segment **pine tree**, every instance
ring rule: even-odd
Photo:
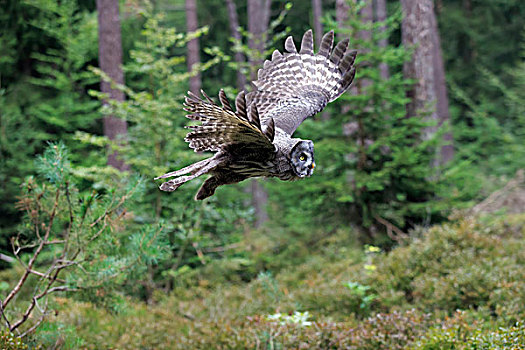
[[[15,264],[19,264],[22,272],[16,284],[12,285],[0,302],[1,327],[24,337],[32,333],[52,312],[54,295],[74,295],[78,298],[117,309],[126,291],[122,289],[122,283],[131,276],[135,278],[145,272],[147,267],[162,258],[168,251],[165,234],[158,225],[144,225],[140,230],[134,232],[128,228],[129,216],[125,214],[129,204],[142,190],[142,179],[136,178],[125,186],[118,186],[111,189],[104,195],[94,192],[83,195],[77,189],[66,147],[61,142],[50,145],[36,161],[39,177],[28,177],[23,185],[17,208],[24,213],[24,219],[11,239]]]
[[[56,1],[29,1],[11,2],[0,10],[10,29],[3,32],[2,38],[9,43],[16,41],[16,51],[2,51],[2,59],[0,65],[3,85],[0,89],[0,123],[3,131],[0,139],[1,157],[0,177],[3,179],[0,192],[2,199],[0,221],[0,249],[7,249],[11,247],[5,240],[7,235],[18,222],[19,215],[13,207],[18,190],[25,176],[34,172],[33,155],[42,151],[46,140],[62,140],[71,145],[72,157],[73,161],[81,160],[87,165],[98,161],[89,148],[72,141],[76,130],[97,131],[97,123],[99,102],[87,95],[88,86],[96,83],[96,77],[87,70],[87,66],[96,62],[96,16],[80,8],[75,0]],[[15,71],[18,66],[23,67],[23,72]]]

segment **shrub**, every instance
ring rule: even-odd
[[[7,350],[27,350],[28,346],[22,342],[20,338],[9,332],[9,330],[5,329],[4,330],[0,332],[0,349]]]
[[[185,338],[188,342],[181,348],[207,349],[211,348],[230,349],[246,349],[250,348],[267,349],[403,349],[424,333],[429,324],[428,315],[412,310],[401,313],[397,312],[389,314],[378,314],[365,320],[358,325],[343,322],[339,323],[327,321],[316,321],[308,325],[304,323],[283,322],[262,317],[251,317],[242,322],[230,324],[217,323],[197,330],[197,334],[191,338]]]
[[[525,314],[525,272],[522,267],[525,260],[522,226],[518,225],[513,226],[500,221],[485,222],[481,220],[465,219],[455,224],[447,224],[430,229],[424,235],[407,246],[396,249],[386,256],[376,260],[377,270],[371,273],[368,283],[378,294],[378,299],[384,308],[399,307],[406,303],[428,311],[443,310],[451,314],[457,309],[464,309],[486,307],[495,315],[514,323]]]
[[[442,325],[431,327],[414,345],[413,350],[451,350],[474,349],[479,350],[488,349],[523,349],[525,345],[525,325],[522,323],[517,323],[513,326],[509,327],[502,327],[495,329],[486,329],[477,322],[472,322],[467,319],[465,313],[457,312],[454,316],[445,320]]]

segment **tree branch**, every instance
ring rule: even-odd
[[[53,223],[55,218],[59,200],[60,189],[58,188],[56,191],[55,199],[53,207],[45,234],[38,247],[29,262],[24,273],[17,284],[2,303],[2,308],[5,309],[7,305],[20,290],[29,275],[34,263],[42,250],[49,237]]]
[[[5,261],[9,263],[13,263],[16,259],[4,254],[0,253],[0,260],[1,260]]]
[[[387,234],[392,240],[397,241],[405,240],[405,239],[409,238],[409,235],[405,233],[400,229],[388,221],[384,219],[377,215],[373,217],[380,223],[384,225],[387,229]],[[394,234],[393,232],[395,232],[395,236]]]

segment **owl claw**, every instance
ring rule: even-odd
[[[177,183],[176,181],[172,180],[169,181],[165,182],[159,186],[160,190],[168,192],[172,192],[174,191],[184,183]]]

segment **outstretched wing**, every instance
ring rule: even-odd
[[[263,68],[258,71],[258,80],[253,82],[257,90],[247,94],[248,105],[256,105],[263,124],[273,123],[291,136],[300,124],[308,117],[320,112],[328,103],[333,101],[349,88],[355,75],[354,63],[357,51],[347,51],[349,39],[341,40],[332,51],[334,36],[333,30],[323,36],[318,54],[314,54],[312,30],[308,30],[303,36],[300,50],[298,53],[291,36],[287,38],[285,45],[286,53],[282,54],[278,51],[274,51],[271,61],[265,61]]]
[[[235,100],[236,111],[234,112],[223,90],[218,94],[222,107],[217,105],[201,90],[204,100],[189,92],[185,100],[185,110],[190,113],[185,117],[193,120],[200,121],[201,125],[186,126],[193,130],[187,134],[185,139],[196,152],[207,151],[217,152],[222,150],[233,153],[241,150],[245,152],[252,150],[260,153],[276,151],[272,143],[274,136],[274,128],[270,124],[263,129],[261,125],[257,107],[254,105],[247,108],[244,92],[239,93]]]

